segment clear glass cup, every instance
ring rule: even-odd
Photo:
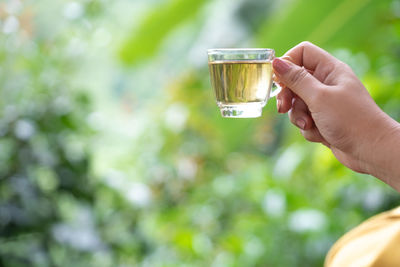
[[[223,117],[240,118],[249,118],[260,117],[262,114],[262,109],[266,104],[268,99],[277,95],[281,88],[275,84],[278,89],[271,93],[271,89],[273,85],[273,79],[272,60],[274,59],[275,53],[273,49],[239,48],[241,49],[208,49],[208,61],[210,73],[211,83],[214,90],[217,103]]]

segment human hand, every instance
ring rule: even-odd
[[[304,42],[289,50],[281,59],[277,58],[273,62],[273,66],[276,77],[284,87],[277,97],[278,112],[283,113],[289,112],[290,121],[300,128],[302,135],[309,141],[322,143],[331,149],[336,158],[344,165],[358,172],[371,174],[375,176],[389,176],[376,164],[389,156],[384,154],[389,151],[387,140],[400,132],[399,125],[379,108],[371,97],[366,89],[348,65],[340,61],[322,49],[308,42]],[[378,152],[384,155],[377,155]],[[396,141],[400,145],[400,141]]]

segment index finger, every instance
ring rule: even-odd
[[[319,80],[323,82],[329,72],[331,72],[334,68],[340,61],[323,49],[311,43],[311,42],[306,41],[302,42],[285,53],[281,58],[288,60],[297,65],[305,68],[314,76]]]

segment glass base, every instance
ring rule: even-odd
[[[242,104],[220,104],[219,106],[221,113],[222,117],[239,118],[254,118],[259,117],[262,115],[262,111],[263,103],[244,103]]]

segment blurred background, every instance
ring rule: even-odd
[[[396,119],[400,119],[400,0],[384,0],[113,0],[56,1],[4,0],[0,5],[0,266],[321,266],[328,249],[344,233],[370,216],[399,205],[399,193],[372,177],[355,173],[341,166],[326,147],[306,142],[286,116],[277,113],[274,99],[264,108],[263,117],[255,119],[224,119],[220,116],[209,81],[206,49],[221,47],[273,47],[279,56],[304,39],[314,42],[350,65],[382,109]]]

